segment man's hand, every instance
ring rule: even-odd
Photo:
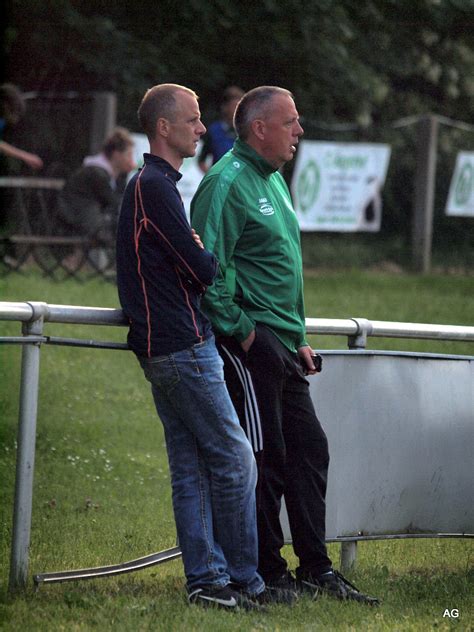
[[[306,345],[299,348],[298,350],[298,354],[303,361],[306,367],[306,371],[308,375],[313,375],[317,373],[316,368],[311,357],[314,352],[310,346]]]
[[[246,339],[240,343],[243,350],[247,353],[252,345],[256,337],[255,330],[252,330]]]
[[[193,238],[196,244],[202,249],[204,249],[204,246],[199,235],[198,235],[194,229],[191,229],[192,235]]]

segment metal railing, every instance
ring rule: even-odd
[[[121,309],[60,305],[32,301],[28,302],[0,302],[0,321],[14,321],[22,323],[22,336],[0,336],[0,343],[22,344],[22,355],[17,459],[10,575],[10,591],[26,587],[27,582],[31,527],[39,374],[40,348],[42,344],[50,344],[122,350],[128,350],[127,343],[47,336],[43,333],[44,322],[106,326],[127,326],[127,321]],[[414,338],[438,340],[450,340],[474,342],[474,327],[413,323],[403,323],[368,320],[364,318],[336,319],[306,318],[307,334],[347,336],[349,349],[365,349],[368,337],[401,338]],[[120,565],[77,571],[46,574],[36,577],[35,582],[58,581],[126,572],[149,565],[172,559],[178,555],[178,549],[170,549],[169,557],[163,552]],[[353,551],[346,547],[347,556],[353,555]]]

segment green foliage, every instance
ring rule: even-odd
[[[144,5],[121,2],[98,2],[94,0],[9,0],[7,14],[9,21],[6,44],[10,59],[8,74],[24,88],[41,90],[88,89],[109,89],[118,91],[120,104],[135,105],[149,84],[170,80],[191,85],[209,102],[218,100],[223,85],[237,82],[247,89],[260,84],[278,83],[295,92],[302,111],[324,120],[355,120],[362,125],[432,110],[441,114],[463,116],[471,107],[474,90],[473,71],[474,61],[472,21],[474,6],[472,1],[439,0],[414,3],[409,0],[380,2],[336,2],[332,0],[319,0],[308,3],[299,0],[267,1],[242,5],[216,0],[187,0],[179,3],[169,0]]]
[[[247,90],[261,84],[283,85],[294,93],[308,139],[385,142],[392,146],[392,158],[384,193],[383,236],[401,239],[406,249],[410,237],[416,157],[416,126],[392,127],[394,121],[431,112],[465,122],[471,121],[474,95],[474,0],[374,0],[337,2],[333,0],[267,0],[242,4],[218,0],[164,0],[142,4],[113,0],[7,0],[4,45],[6,78],[24,89],[43,93],[73,91],[82,94],[109,89],[118,95],[118,123],[137,131],[136,109],[147,87],[165,81],[187,84],[200,94],[205,123],[215,117],[224,86],[237,83]],[[474,149],[474,133],[443,126],[440,134],[435,211],[434,244],[446,252],[466,253],[474,248],[474,228],[472,219],[445,217],[444,205],[457,151]],[[46,158],[61,155],[61,163],[79,164],[85,152],[88,112],[70,114],[51,110],[42,134],[36,135],[38,117],[31,105],[31,126],[23,133],[22,144]],[[349,124],[349,131],[337,132],[332,126]]]

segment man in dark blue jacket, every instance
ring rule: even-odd
[[[222,360],[217,352],[209,322],[200,310],[200,297],[216,276],[217,262],[188,223],[176,183],[181,176],[178,170],[184,158],[194,155],[198,141],[205,131],[195,92],[174,84],[161,84],[145,93],[138,112],[140,122],[150,141],[150,153],[144,155],[144,167],[131,179],[124,194],[117,232],[117,278],[120,301],[130,326],[128,340],[150,382],[157,411],[164,427],[172,484],[174,513],[186,576],[189,602],[231,609],[256,609],[269,598],[263,581],[256,571],[258,562],[255,505],[256,466],[252,450],[239,423],[224,382]]]
[[[236,136],[235,130],[233,124],[234,113],[238,103],[244,94],[243,90],[237,86],[228,86],[223,93],[220,109],[221,114],[220,119],[215,121],[209,125],[207,132],[203,139],[203,144],[198,157],[198,164],[201,170],[206,173],[211,165],[216,163],[223,155],[233,147]]]

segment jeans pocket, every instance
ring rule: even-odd
[[[224,363],[214,343],[212,343],[203,348],[200,348],[195,345],[193,348],[193,368],[200,377],[206,381],[218,383],[224,383],[224,371],[223,369]]]
[[[178,369],[172,355],[167,356],[160,356],[149,358],[139,358],[140,365],[141,365],[146,378],[152,385],[161,390],[170,391],[180,381],[180,377]]]

